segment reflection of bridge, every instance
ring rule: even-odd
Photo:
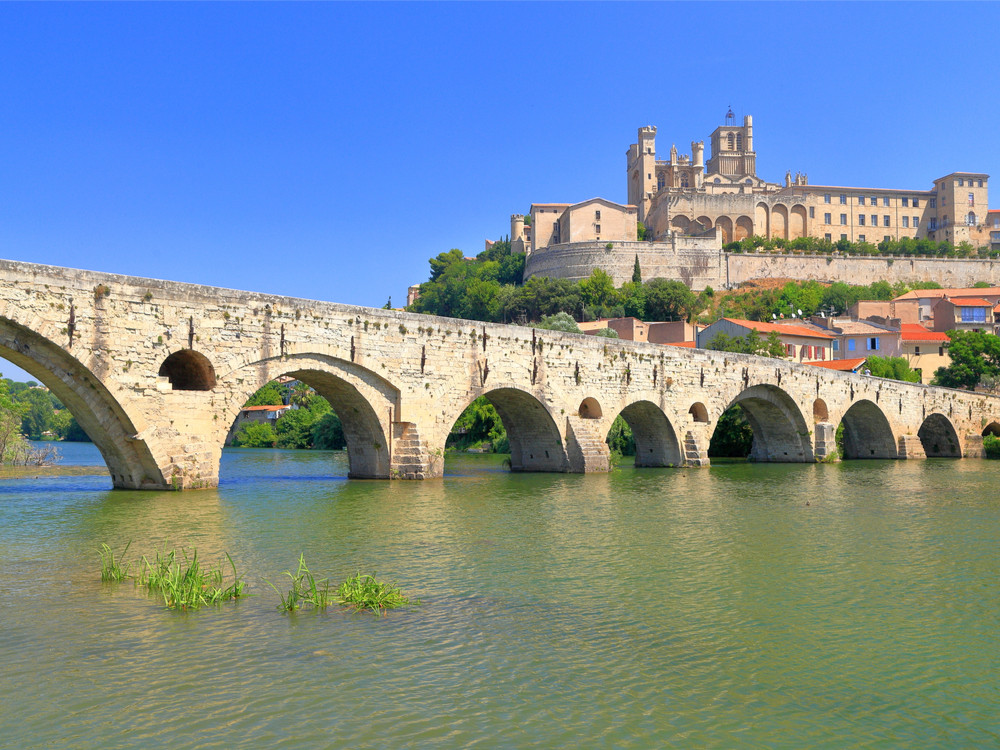
[[[66,404],[102,452],[117,488],[199,487],[216,485],[223,441],[243,402],[264,383],[287,373],[309,384],[330,401],[344,424],[352,477],[427,478],[441,475],[445,439],[458,416],[473,399],[484,394],[496,407],[509,433],[514,471],[606,472],[609,456],[604,439],[615,417],[621,414],[635,433],[638,466],[707,466],[707,446],[718,417],[734,402],[743,408],[754,431],[753,457],[760,461],[807,462],[824,459],[832,451],[835,427],[843,421],[848,458],[921,458],[927,456],[981,456],[984,431],[1000,431],[1000,398],[871,378],[750,356],[685,349],[433,317],[0,260],[0,355],[33,374]]]

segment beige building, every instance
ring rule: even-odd
[[[646,322],[634,317],[626,317],[611,319],[603,319],[596,321],[579,323],[580,330],[591,335],[604,328],[613,330],[618,334],[618,338],[624,340],[663,344],[668,344],[695,341],[699,327],[684,321],[658,322]]]
[[[530,205],[530,225],[526,225],[524,215],[511,215],[511,242],[513,251],[531,253],[535,247],[542,248],[561,244],[591,242],[635,242],[637,238],[637,210],[635,206],[617,204],[602,198],[595,198],[575,204],[550,203]]]
[[[786,173],[783,183],[768,182],[757,176],[752,116],[746,115],[739,126],[730,110],[724,124],[711,133],[712,157],[704,161],[704,142],[691,143],[692,156],[678,154],[676,146],[671,146],[669,160],[657,159],[655,126],[639,128],[638,143],[631,145],[627,153],[628,203],[637,207],[638,218],[657,239],[672,231],[695,235],[717,227],[724,243],[753,236],[792,240],[803,236],[877,244],[884,239],[921,238],[958,244],[967,241],[978,247],[990,243],[990,231],[987,225],[988,174],[958,171],[935,180],[931,190],[920,190],[810,185],[806,173]]]
[[[922,383],[929,384],[938,367],[947,367],[950,363],[950,358],[947,353],[948,337],[945,333],[930,331],[918,324],[904,323],[901,326],[901,356],[906,359],[912,369],[920,371]]]

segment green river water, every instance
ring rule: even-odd
[[[620,469],[609,475],[511,475],[491,455],[449,458],[444,480],[420,482],[347,481],[344,453],[227,450],[219,489],[166,494],[111,491],[107,476],[32,476],[0,480],[0,747],[106,748],[565,747],[969,748],[1000,745],[1000,582],[1000,460],[850,461],[833,465],[726,465],[690,470]],[[251,599],[185,614],[170,611],[129,584],[101,584],[98,548],[103,541],[118,549],[131,539],[130,557],[184,546],[213,562],[228,551],[251,583]],[[360,570],[397,582],[422,605],[377,617],[340,611],[280,613],[277,595],[264,583],[295,567],[301,552],[312,570],[338,581]],[[67,463],[101,463],[92,446],[65,446]]]

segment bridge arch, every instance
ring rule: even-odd
[[[210,391],[216,386],[217,380],[214,367],[209,359],[204,355],[192,349],[181,349],[170,354],[160,366],[158,376],[167,377],[173,390]]]
[[[0,356],[29,373],[48,388],[70,411],[101,453],[116,488],[137,489],[170,488],[170,477],[165,476],[148,443],[152,436],[147,434],[146,425],[136,423],[94,371],[42,333],[44,326],[30,327],[0,316]]]
[[[458,408],[445,416],[443,421],[450,428],[462,413],[477,397],[482,396],[496,409],[506,432],[510,448],[511,460],[511,470],[517,472],[567,472],[569,464],[567,454],[560,431],[553,417],[543,403],[531,393],[512,386],[501,386],[494,389],[473,394],[471,398],[462,399]],[[444,437],[440,446],[431,446],[444,450]]]
[[[587,397],[582,402],[578,411],[580,417],[591,419],[600,419],[603,415],[602,409],[598,401],[592,397]]]
[[[281,376],[290,376],[308,385],[328,401],[342,423],[349,461],[349,478],[389,478],[391,474],[391,426],[398,414],[399,392],[394,385],[375,373],[348,361],[320,354],[297,354],[249,363],[229,373],[219,382],[230,390],[224,419],[217,436],[218,451],[220,458],[222,444],[228,431],[243,405],[254,392],[267,383]]]
[[[683,455],[676,431],[669,419],[659,407],[647,400],[640,400],[630,404],[620,411],[620,416],[629,426],[632,432],[636,448],[635,467],[653,467],[680,466],[683,462]]]
[[[877,404],[867,399],[856,401],[844,414],[840,422],[844,428],[843,435],[844,459],[898,458],[897,444],[892,428],[885,414]]]
[[[753,432],[753,444],[748,460],[760,462],[813,462],[814,456],[810,430],[796,402],[781,388],[767,383],[747,387],[729,403],[729,407],[740,406]]]
[[[1000,422],[992,421],[984,428],[981,434],[984,438],[987,435],[1000,436]]]
[[[962,454],[961,445],[956,431],[951,421],[942,414],[934,412],[925,418],[918,431],[918,436],[923,447],[925,454],[928,458],[937,457],[949,457],[960,458]]]

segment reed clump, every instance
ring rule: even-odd
[[[101,580],[105,582],[119,582],[128,579],[131,563],[126,563],[123,559],[132,541],[129,541],[117,559],[114,552],[109,545],[102,543],[100,552],[101,560]]]
[[[246,595],[247,583],[238,575],[234,561],[229,554],[224,553],[232,572],[232,581],[227,584],[222,568],[206,568],[199,562],[197,551],[193,549],[189,558],[187,550],[157,552],[154,561],[142,556],[137,575],[130,575],[131,564],[123,561],[131,541],[117,558],[107,544],[101,545],[102,581],[121,581],[131,578],[135,585],[161,597],[168,608],[188,610],[208,605],[219,605],[226,601],[238,599]]]
[[[402,593],[397,585],[378,581],[375,575],[366,575],[359,573],[347,579],[332,593],[329,578],[317,579],[305,564],[304,555],[301,555],[296,573],[285,572],[292,585],[286,596],[268,580],[268,584],[277,592],[281,601],[277,609],[284,611],[292,611],[308,606],[317,609],[325,609],[333,604],[345,606],[357,611],[369,610],[378,615],[385,610],[420,603],[416,600],[411,600]]]

